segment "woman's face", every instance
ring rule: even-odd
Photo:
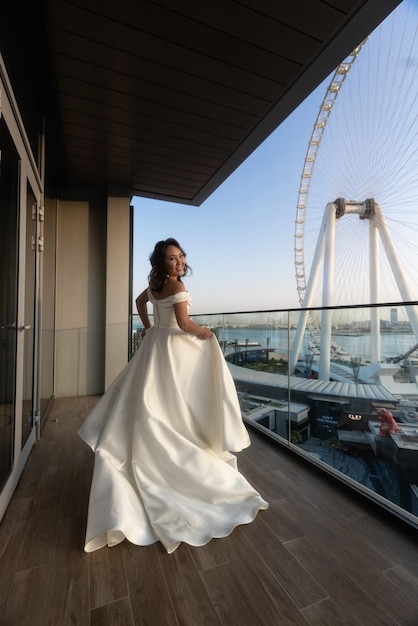
[[[180,277],[184,275],[184,270],[186,262],[185,255],[177,246],[169,245],[166,250],[165,257],[165,267],[168,275],[171,276]]]

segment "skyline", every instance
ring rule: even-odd
[[[133,298],[146,286],[149,269],[149,256],[156,241],[174,236],[185,249],[194,274],[184,279],[193,299],[191,314],[299,308],[294,261],[296,208],[305,158],[315,122],[332,77],[333,72],[314,91],[246,160],[200,207],[134,197],[134,247]],[[326,203],[338,197],[354,198],[359,201],[373,195],[385,210],[397,250],[406,269],[413,294],[418,292],[418,279],[415,244],[418,233],[417,189],[416,174],[418,162],[415,140],[418,135],[417,120],[418,49],[415,38],[418,1],[407,1],[372,34],[354,64],[330,116],[316,160],[305,226],[305,258],[308,271]],[[339,251],[336,275],[339,287],[335,295],[335,304],[369,303],[366,280],[368,259],[367,220],[351,220],[345,216],[338,225],[345,241]],[[381,255],[381,302],[398,302],[390,262]],[[322,306],[317,299],[311,306]]]

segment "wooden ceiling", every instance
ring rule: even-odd
[[[61,184],[112,187],[124,194],[144,196],[197,205],[201,204],[228,176],[381,21],[398,4],[397,0],[45,0],[45,21],[51,77],[57,111],[56,164]]]

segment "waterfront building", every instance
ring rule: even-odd
[[[390,314],[391,312],[390,318],[391,324],[396,324],[398,321],[398,312],[396,308],[392,308]]]

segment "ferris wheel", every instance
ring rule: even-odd
[[[304,245],[305,241],[305,225],[311,184],[320,145],[332,110],[342,86],[364,43],[363,41],[338,67],[332,78],[319,111],[308,146],[300,183],[296,213],[295,230],[295,256],[296,284],[300,303],[303,304],[306,292],[307,280]]]
[[[294,260],[298,295],[302,307],[336,306],[405,301],[399,290],[399,281],[394,266],[400,268],[412,294],[418,299],[418,32],[418,3],[414,0],[404,0],[386,20],[341,63],[331,78],[313,128],[302,171],[296,214]],[[324,214],[329,203],[335,203],[337,217],[333,243],[335,263],[333,275],[332,301],[325,302],[327,286],[325,280],[327,259],[318,253],[318,243],[324,223]],[[365,219],[366,201],[378,204],[396,262],[383,241],[373,242],[370,237],[369,219]],[[371,285],[369,267],[371,253],[378,257],[376,281],[380,284],[378,293]],[[364,211],[341,211],[341,207],[350,204],[364,207]],[[308,325],[314,339],[318,340],[314,317],[310,317]],[[315,290],[308,287],[316,277]]]

